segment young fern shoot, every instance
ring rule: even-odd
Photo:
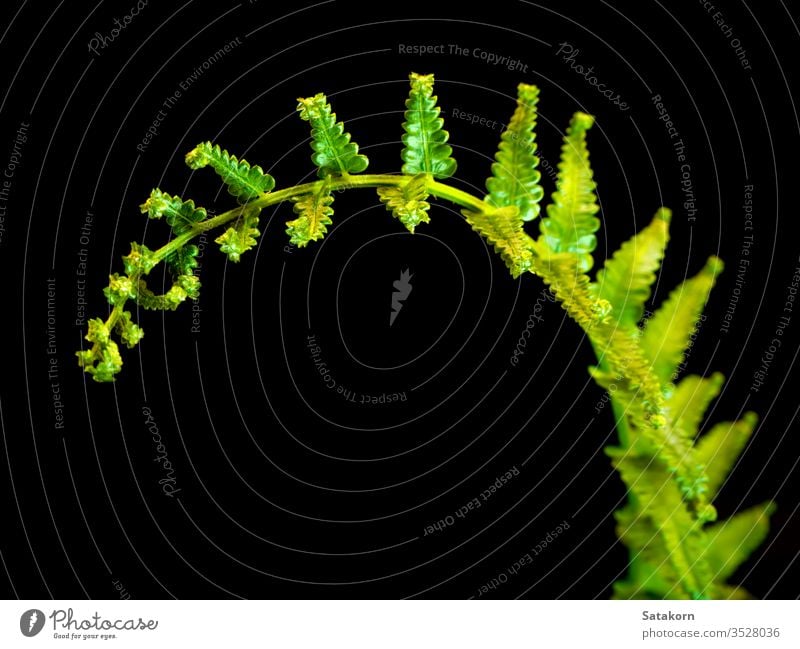
[[[484,196],[476,196],[444,183],[458,168],[435,94],[433,75],[411,74],[403,128],[400,174],[363,174],[369,163],[333,111],[324,94],[298,99],[299,117],[310,124],[312,157],[319,180],[274,191],[273,176],[209,142],[201,143],[185,157],[190,169],[213,168],[239,205],[213,218],[193,202],[155,189],[141,208],[151,219],[164,219],[175,237],[156,251],[135,242],[123,260],[124,274],[114,273],[104,293],[112,309],[107,319],[91,319],[86,337],[91,346],[77,353],[79,365],[98,382],[112,382],[124,364],[115,338],[133,349],[145,334],[126,308],[129,301],[147,309],[174,310],[188,298],[197,299],[201,285],[196,275],[198,248],[189,242],[204,232],[225,228],[215,241],[233,263],[257,244],[260,211],[271,205],[291,201],[296,217],[285,224],[290,241],[301,248],[324,237],[332,223],[334,190],[375,188],[380,201],[411,233],[430,221],[431,198],[445,199],[460,207],[468,225],[492,245],[515,278],[529,273],[538,276],[591,341],[598,363],[589,370],[596,383],[609,392],[618,431],[618,444],[604,449],[628,489],[629,502],[616,513],[617,533],[630,552],[628,575],[615,584],[614,595],[620,598],[728,598],[748,595],[726,581],[766,536],[773,503],[764,503],[718,523],[713,501],[758,423],[756,415],[747,412],[740,421],[717,424],[701,435],[704,412],[722,389],[722,375],[679,377],[685,356],[723,263],[712,256],[698,274],[678,286],[648,320],[642,320],[669,238],[670,211],[660,207],[651,223],[622,245],[592,278],[599,207],[586,137],[595,120],[589,114],[575,113],[565,133],[555,187],[536,236],[525,228],[539,216],[543,195],[535,139],[539,90],[533,85],[519,84],[516,108],[501,138]],[[167,265],[174,283],[165,294],[155,295],[144,279],[161,261]]]

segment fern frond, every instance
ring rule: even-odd
[[[334,211],[330,206],[334,199],[328,182],[323,182],[317,192],[299,197],[294,200],[293,210],[299,217],[286,223],[287,227],[286,232],[290,237],[290,243],[304,248],[309,242],[322,239],[327,232],[327,226],[332,224],[331,217]]]
[[[706,546],[703,555],[717,579],[721,581],[729,579],[738,568],[767,537],[769,530],[769,518],[775,510],[774,502],[766,502],[736,514],[727,520],[710,526],[705,530]]]
[[[140,206],[141,212],[147,214],[150,219],[158,219],[163,217],[171,227],[176,236],[188,231],[196,224],[207,218],[207,211],[201,207],[196,207],[193,200],[185,201],[177,196],[172,196],[158,189],[153,189],[147,201]]]
[[[621,326],[636,326],[643,316],[645,305],[651,294],[650,288],[661,263],[668,240],[668,232],[671,213],[668,209],[662,207],[657,213],[651,223],[620,247],[597,274],[595,287],[598,297],[608,300],[612,307],[612,315]]]
[[[415,176],[401,186],[390,186],[377,188],[377,192],[381,201],[396,219],[397,217],[412,234],[420,223],[430,223],[430,218],[428,212],[430,205],[427,201],[429,195],[427,189],[427,174],[422,173]]]
[[[487,206],[485,210],[477,211],[463,209],[463,213],[471,227],[488,241],[500,255],[514,278],[531,269],[534,256],[532,251],[533,241],[523,230],[523,221],[516,206],[494,208]]]
[[[684,360],[685,352],[695,334],[705,305],[723,265],[717,257],[711,257],[700,273],[679,285],[650,319],[645,323],[642,334],[641,344],[652,364],[654,373],[666,383],[675,381],[679,369]]]
[[[705,413],[711,402],[717,397],[725,379],[721,373],[714,373],[711,377],[705,378],[694,375],[689,375],[681,380],[667,400],[666,406],[672,426],[681,431],[681,435],[691,440],[696,436]]]
[[[321,178],[333,174],[360,173],[368,167],[368,157],[358,153],[359,147],[355,142],[351,142],[351,135],[345,132],[343,122],[336,122],[336,115],[322,92],[312,97],[298,99],[297,109],[302,119],[309,122],[311,129],[311,147],[314,152],[311,157],[318,170],[318,174]]]
[[[443,129],[444,121],[439,115],[441,110],[437,105],[437,97],[433,95],[434,76],[411,73],[409,77],[410,81],[410,93],[405,103],[406,107],[403,126],[405,132],[402,139],[404,146],[401,156],[403,161],[402,172],[408,175],[427,173],[437,178],[446,178],[452,176],[458,165],[452,156],[452,147],[447,144],[449,133]]]
[[[486,202],[495,207],[517,206],[523,222],[535,219],[541,210],[539,205],[544,193],[540,184],[541,174],[538,169],[539,159],[535,154],[537,146],[535,139],[535,132],[539,92],[538,87],[522,83],[518,87],[517,107],[507,127],[501,135],[501,141],[492,166],[492,176],[485,182],[489,193],[485,198]]]
[[[712,495],[717,493],[735,464],[738,458],[748,441],[758,422],[758,416],[752,412],[746,412],[741,419],[735,422],[722,422],[715,425],[706,433],[700,437],[695,448],[696,459],[705,466],[705,473],[708,479],[707,488]]]
[[[238,160],[236,156],[230,154],[219,146],[207,141],[198,145],[185,156],[186,164],[191,168],[196,170],[210,165],[227,186],[229,194],[237,198],[240,203],[245,203],[271,191],[275,185],[275,181],[272,176],[264,172],[260,166],[252,166],[244,159]]]
[[[586,133],[594,123],[594,117],[578,111],[573,117],[567,129],[562,148],[556,191],[552,196],[552,201],[547,207],[547,218],[542,219],[540,240],[554,252],[567,252],[576,255],[579,261],[578,266],[583,273],[593,266],[592,252],[596,246],[596,238],[594,234],[600,226],[600,221],[595,215],[599,209],[586,141]]]

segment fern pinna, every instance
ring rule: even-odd
[[[594,120],[590,115],[576,112],[566,129],[554,191],[541,219],[538,237],[525,229],[539,214],[543,196],[535,140],[538,88],[520,83],[516,108],[501,138],[484,196],[476,196],[442,182],[457,170],[430,75],[411,74],[404,126],[401,174],[364,174],[368,161],[332,110],[324,93],[298,100],[298,113],[311,127],[312,158],[320,179],[275,191],[272,176],[210,142],[201,143],[185,157],[190,169],[212,168],[240,205],[214,217],[193,202],[155,189],[141,208],[151,219],[163,219],[172,230],[173,240],[155,251],[135,242],[123,260],[124,274],[114,273],[104,293],[111,307],[109,317],[91,319],[85,338],[91,345],[77,353],[79,363],[97,382],[113,382],[123,363],[117,342],[133,349],[145,334],[126,308],[128,301],[146,309],[174,309],[199,295],[200,283],[194,273],[198,248],[189,242],[204,232],[225,228],[215,241],[234,263],[257,244],[259,218],[264,207],[291,200],[296,217],[286,223],[290,241],[301,248],[324,237],[332,223],[334,190],[375,187],[381,202],[410,232],[430,221],[430,198],[445,199],[461,207],[467,224],[492,245],[515,278],[528,272],[540,277],[571,318],[586,332],[598,359],[590,374],[608,392],[617,424],[618,442],[605,450],[628,489],[628,503],[616,513],[617,533],[630,552],[628,575],[614,585],[616,598],[734,598],[748,595],[726,581],[766,536],[773,503],[765,503],[719,522],[712,502],[758,423],[755,414],[747,413],[738,421],[719,423],[700,433],[705,410],[720,392],[722,375],[679,377],[684,357],[723,262],[714,257],[695,275],[678,286],[648,319],[643,315],[669,239],[670,211],[661,207],[651,223],[621,246],[592,277],[599,207],[586,138]],[[165,294],[154,294],[145,278],[159,262],[165,262],[174,282]]]

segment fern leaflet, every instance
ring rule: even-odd
[[[598,297],[608,300],[612,307],[612,313],[617,322],[624,326],[636,326],[643,316],[645,304],[650,297],[650,288],[655,279],[655,273],[660,267],[668,239],[668,230],[671,212],[663,207],[656,215],[650,224],[620,247],[597,274],[595,287]]]
[[[713,525],[706,529],[706,547],[703,555],[718,580],[728,580],[736,570],[766,538],[769,530],[769,518],[776,508],[773,502],[767,502],[741,512],[722,522]]]
[[[533,241],[523,230],[523,222],[516,205],[507,207],[495,208],[488,207],[483,211],[461,210],[467,221],[476,232],[485,237],[499,254],[515,278],[532,268],[534,254],[532,253]]]
[[[328,102],[325,94],[319,93],[311,97],[298,99],[297,109],[301,118],[311,124],[311,148],[313,149],[312,160],[318,168],[318,175],[322,178],[331,174],[360,173],[368,167],[368,157],[358,153],[359,148],[357,144],[351,141],[351,135],[344,131],[344,123],[336,121],[336,116]]]
[[[415,176],[401,186],[378,187],[377,192],[381,201],[396,219],[397,217],[412,234],[420,223],[430,223],[430,218],[428,212],[430,205],[427,201],[429,195],[427,189],[427,174],[422,173]]]
[[[501,135],[501,141],[492,166],[492,176],[485,182],[489,193],[485,199],[490,205],[497,207],[517,206],[523,221],[533,220],[540,212],[539,204],[544,193],[540,184],[541,174],[538,170],[539,158],[535,155],[536,149],[535,132],[539,91],[535,85],[519,84],[518,91],[517,107],[507,127]]]
[[[719,258],[711,257],[698,275],[686,280],[673,291],[664,303],[646,323],[643,329],[641,345],[653,365],[653,371],[663,382],[674,382],[684,360],[685,352],[695,334],[707,299],[723,266]]]
[[[189,167],[196,170],[210,165],[227,186],[229,194],[237,198],[240,203],[245,203],[271,191],[274,187],[275,181],[271,175],[265,173],[260,166],[251,167],[246,160],[238,160],[236,156],[230,154],[219,146],[207,141],[198,145],[186,155],[185,160]]]
[[[299,217],[286,223],[287,227],[286,232],[290,237],[290,243],[304,248],[309,242],[322,239],[327,232],[327,226],[332,224],[331,217],[334,211],[330,206],[334,199],[328,182],[323,182],[317,192],[298,197],[294,201],[293,210]]]
[[[439,115],[441,110],[437,105],[437,97],[433,95],[434,76],[412,73],[409,77],[411,86],[406,105],[403,127],[405,132],[402,139],[404,146],[401,156],[404,163],[402,168],[403,174],[414,175],[427,172],[437,178],[446,178],[452,176],[458,165],[452,156],[452,147],[447,144],[449,133],[443,129],[444,121]]]
[[[253,248],[257,243],[256,238],[261,234],[257,227],[260,209],[248,209],[246,208],[233,227],[229,227],[224,233],[215,239],[216,243],[220,244],[220,250],[227,255],[229,260],[233,262],[239,262],[242,254],[247,251]]]
[[[577,256],[579,269],[583,272],[588,271],[594,263],[591,254],[597,244],[595,234],[601,223],[595,215],[599,209],[595,193],[595,186],[586,143],[586,133],[594,123],[594,118],[587,114],[578,112],[573,116],[564,138],[557,182],[557,189],[552,196],[552,201],[547,207],[547,218],[542,219],[540,240],[554,252],[568,252]]]
[[[708,479],[707,488],[711,494],[716,494],[735,464],[756,426],[758,419],[754,412],[746,412],[741,419],[735,422],[722,422],[715,425],[706,433],[701,436],[696,446],[696,459],[705,466],[705,472]]]
[[[158,219],[163,216],[172,229],[175,235],[179,235],[192,229],[194,225],[206,219],[207,213],[203,207],[196,207],[193,200],[183,201],[180,197],[172,196],[158,189],[153,189],[147,201],[140,206],[141,212],[147,214],[149,218]]]

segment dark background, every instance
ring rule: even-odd
[[[502,122],[512,113],[517,82],[541,87],[538,139],[542,158],[555,167],[564,126],[575,109],[597,116],[589,141],[604,214],[596,258],[600,262],[665,204],[674,210],[671,244],[653,304],[716,253],[728,262],[687,363],[693,373],[721,371],[730,379],[709,417],[715,422],[751,409],[761,414],[760,427],[717,502],[722,516],[771,498],[779,504],[768,540],[735,576],[758,598],[798,597],[797,348],[800,313],[795,313],[762,387],[754,392],[753,379],[775,330],[800,252],[796,237],[797,53],[797,3],[720,2],[711,14],[699,2],[493,2],[468,10],[460,3],[355,4],[336,0],[317,4],[161,2],[153,0],[97,56],[87,49],[96,31],[107,36],[130,3],[7,3],[2,7],[0,165],[11,159],[19,125],[30,123],[7,198],[0,250],[3,275],[3,350],[0,590],[7,598],[112,598],[183,598],[472,597],[563,523],[570,524],[535,560],[485,597],[604,598],[626,568],[627,552],[616,540],[612,515],[626,495],[601,448],[614,440],[613,422],[586,370],[593,359],[588,343],[556,304],[546,303],[518,367],[509,360],[543,286],[533,275],[512,281],[500,260],[445,201],[431,207],[432,222],[412,237],[382,208],[372,190],[337,195],[332,231],[321,244],[287,250],[288,204],[263,212],[260,246],[234,266],[209,238],[202,258],[200,311],[138,314],[146,335],[114,385],[94,384],[74,363],[85,327],[77,325],[79,250],[86,247],[87,318],[108,312],[101,291],[133,240],[157,249],[168,237],[165,224],[147,221],[137,208],[155,185],[219,212],[232,206],[212,172],[191,173],[182,156],[201,140],[211,139],[274,174],[279,189],[313,177],[306,125],[294,114],[295,98],[325,91],[376,172],[398,171],[403,104],[409,71],[432,72],[459,168],[454,184],[480,194],[501,130],[453,118],[453,108]],[[681,167],[652,97],[660,93],[685,145],[696,214],[684,207]],[[564,42],[581,51],[575,58],[631,106],[623,112],[571,69],[558,50]],[[518,474],[479,508],[433,534],[424,534],[513,468]],[[313,334],[334,380],[354,393],[355,404],[325,386],[306,345]],[[413,273],[411,293],[393,326],[388,326],[393,283],[406,267]],[[748,233],[755,238],[730,331],[722,332]],[[165,472],[143,409],[149,407],[174,471],[174,496],[161,491]],[[746,184],[753,184],[754,230],[747,233],[741,205]],[[521,61],[514,71],[471,55],[476,49]],[[400,45],[445,45],[445,54],[401,55]],[[55,338],[48,339],[48,285],[55,282]],[[405,401],[362,405],[360,396],[404,393]],[[161,109],[166,115],[144,153],[136,149]],[[56,427],[52,383],[60,387],[65,426]],[[222,45],[238,38],[240,43],[206,70],[201,67]],[[200,67],[201,73],[168,110],[162,104]],[[739,39],[752,69],[745,70],[730,42]],[[80,240],[87,211],[94,216],[88,243]],[[712,15],[719,9],[733,31],[727,36]],[[470,55],[450,54],[449,44],[470,48]],[[54,357],[58,377],[47,376]]]

